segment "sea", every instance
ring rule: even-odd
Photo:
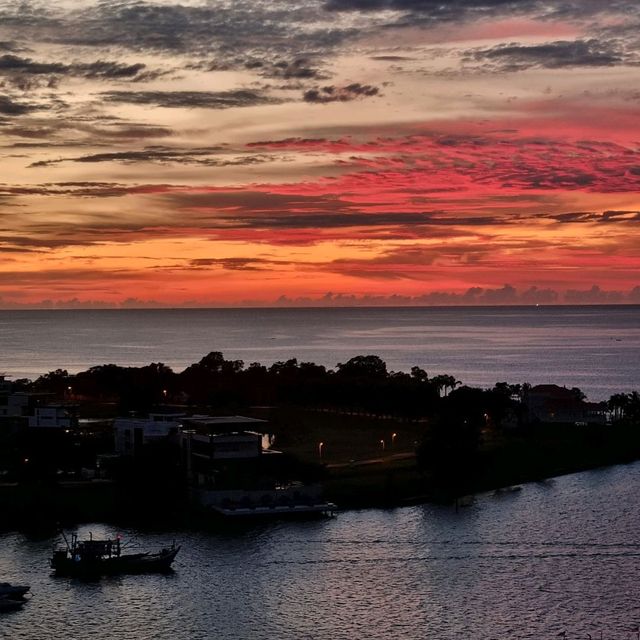
[[[630,640],[638,638],[640,619],[638,580],[640,573],[640,463],[590,471],[523,486],[519,491],[480,494],[465,508],[425,505],[402,508],[340,512],[336,518],[304,522],[275,522],[202,530],[143,530],[99,523],[86,523],[75,529],[81,538],[121,535],[129,550],[159,550],[175,541],[182,546],[170,574],[108,577],[96,581],[53,577],[47,563],[54,546],[62,542],[56,533],[0,532],[0,579],[31,585],[32,597],[19,612],[0,614],[0,638],[11,640],[351,640],[556,640]]]
[[[489,388],[498,382],[542,384],[550,383],[579,388],[593,401],[607,400],[612,394],[640,389],[640,306],[620,306],[457,307],[453,308],[323,308],[56,310],[0,311],[0,374],[31,379],[58,368],[75,373],[97,365],[141,366],[159,361],[179,372],[211,351],[221,351],[227,359],[269,364],[294,358],[332,368],[356,355],[379,355],[392,371],[409,371],[413,365],[425,369],[429,375],[449,374],[467,385]]]

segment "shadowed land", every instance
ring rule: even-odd
[[[8,522],[136,518],[147,522],[188,521],[202,514],[201,506],[214,500],[252,502],[260,491],[263,506],[276,499],[317,500],[317,487],[323,486],[324,497],[343,508],[400,505],[423,501],[451,501],[472,493],[640,458],[640,398],[637,393],[615,395],[606,403],[590,403],[577,388],[498,383],[491,389],[469,388],[448,375],[431,376],[416,366],[409,373],[389,371],[378,356],[358,356],[332,370],[311,363],[279,362],[268,368],[255,363],[246,368],[241,361],[228,361],[215,351],[179,374],[159,363],[137,368],[104,365],[73,375],[59,369],[33,381],[4,382],[1,397],[0,501]]]

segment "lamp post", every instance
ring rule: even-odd
[[[395,444],[395,440],[397,436],[397,433],[393,432],[391,436],[391,448],[394,449]]]
[[[379,442],[380,442],[383,453],[385,450],[385,442],[382,438]]]
[[[318,447],[318,455],[321,460],[323,456],[323,450],[324,442],[319,442]]]

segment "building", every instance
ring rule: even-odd
[[[153,413],[145,418],[117,418],[114,423],[115,450],[117,454],[125,456],[136,456],[141,454],[144,449],[155,444],[164,443],[172,438],[177,437],[181,427],[181,421],[185,413]]]
[[[579,425],[594,424],[605,424],[607,420],[607,408],[606,403],[595,403],[586,401],[578,389],[570,389],[551,384],[533,386],[525,393],[524,402],[527,407],[528,418],[530,423],[559,423]]]
[[[54,404],[35,407],[33,414],[28,416],[28,427],[33,428],[62,429],[69,429],[77,427],[78,423],[75,407],[70,405],[55,405]]]
[[[229,476],[231,467],[236,472],[232,474],[236,478],[241,475],[246,479],[253,476],[260,459],[268,445],[268,435],[255,429],[266,430],[266,421],[242,416],[196,416],[182,419],[182,429],[180,435],[183,465],[188,479],[193,485],[204,486],[213,486],[221,483],[224,476]]]

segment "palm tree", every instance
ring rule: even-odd
[[[622,419],[625,414],[625,410],[629,403],[629,398],[626,394],[622,393],[618,393],[611,396],[608,402],[608,406],[609,410],[613,411],[613,417],[614,421],[618,421]]]
[[[457,380],[453,376],[444,374],[445,375],[438,375],[432,378],[431,381],[437,388],[439,393],[443,390],[446,397],[448,394],[448,389],[453,390],[456,386],[461,384],[461,381]]]

